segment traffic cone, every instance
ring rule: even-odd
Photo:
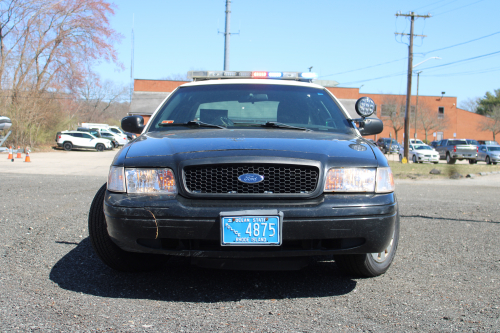
[[[26,155],[24,163],[25,162],[31,162],[30,160],[29,151],[28,149],[24,150],[26,151]]]
[[[9,147],[9,152],[8,159],[13,159],[12,146]]]
[[[17,153],[16,159],[17,158],[22,158],[21,150],[20,146],[18,146]]]

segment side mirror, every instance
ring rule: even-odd
[[[362,136],[372,135],[381,133],[383,130],[383,121],[377,118],[366,118],[365,120],[364,118],[364,122],[363,126],[358,128],[359,131]]]
[[[126,132],[129,132],[137,134],[141,134],[144,128],[144,120],[142,116],[127,116],[122,119],[121,124],[122,129]]]

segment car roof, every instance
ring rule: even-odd
[[[184,84],[178,87],[200,86],[205,85],[216,85],[249,84],[260,84],[275,85],[292,86],[296,86],[309,87],[319,89],[326,89],[322,86],[317,84],[292,80],[263,79],[219,79],[215,80],[205,80],[189,82]]]

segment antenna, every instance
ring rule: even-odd
[[[130,103],[132,99],[133,90],[134,86],[134,28],[135,14],[133,14],[132,30],[131,39],[131,68],[130,77],[131,81],[130,84]]]

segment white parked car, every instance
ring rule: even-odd
[[[89,133],[77,131],[63,131],[57,133],[56,138],[56,142],[58,146],[63,148],[68,151],[72,150],[74,148],[86,148],[95,149],[98,151],[102,151],[106,149],[111,149],[113,148],[112,144],[110,140],[96,137]]]
[[[439,153],[432,148],[432,147],[425,144],[409,144],[409,155],[408,153],[409,160],[413,160],[413,163],[417,163],[430,162],[435,164],[439,163]],[[403,146],[400,150],[399,159],[402,160],[404,155],[404,150]]]
[[[118,134],[108,129],[100,129],[100,132],[101,136],[107,136],[109,137],[110,135],[118,142],[120,146],[122,146],[128,143],[129,141],[126,134],[120,133],[122,134]]]

